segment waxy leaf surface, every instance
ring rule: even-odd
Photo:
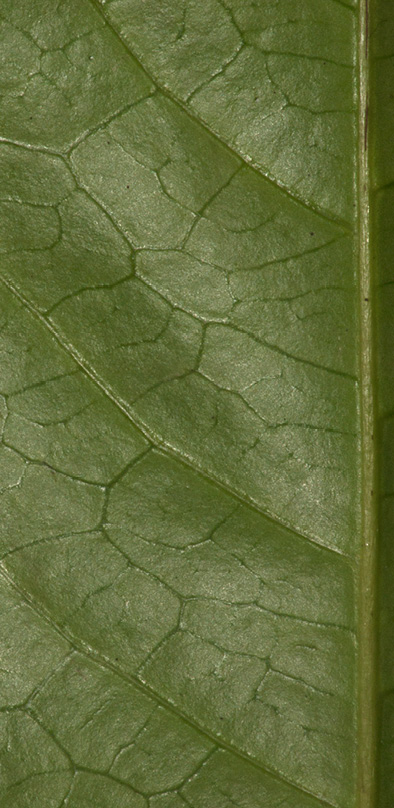
[[[0,73],[1,403],[0,645],[1,807],[11,808],[392,808],[394,793],[392,544],[394,455],[392,353],[393,148],[394,16],[388,0],[378,0],[370,11],[374,32],[368,56],[367,0],[77,0],[0,0],[0,26],[3,52]],[[376,651],[367,638],[378,629],[363,602],[363,585],[374,600],[376,552],[368,515],[378,511],[381,553],[381,726],[378,792],[367,764],[378,746],[373,729]],[[373,425],[383,452],[368,454]],[[369,93],[372,99],[364,142]]]

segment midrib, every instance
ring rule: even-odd
[[[376,662],[377,656],[376,599],[377,514],[375,443],[374,439],[375,423],[374,367],[373,287],[371,273],[370,234],[370,195],[368,114],[369,103],[369,0],[359,0],[358,61],[358,96],[359,100],[357,209],[358,233],[358,261],[360,300],[360,404],[361,426],[361,521],[362,535],[359,577],[358,619],[359,623],[358,675],[358,772],[357,808],[376,808],[377,793],[376,774],[377,739],[376,714]]]

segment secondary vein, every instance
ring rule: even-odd
[[[134,674],[130,674],[116,666],[110,659],[100,654],[96,649],[77,637],[65,627],[61,627],[41,605],[15,581],[5,565],[0,560],[0,576],[12,587],[37,615],[49,625],[53,631],[68,642],[72,649],[118,677],[128,684],[151,698],[171,713],[179,718],[214,744],[216,748],[225,750],[266,775],[294,790],[298,794],[314,798],[315,802],[325,808],[336,808],[336,806],[287,778],[281,773],[270,768],[226,741],[222,738],[200,726],[198,722],[186,715],[172,703],[158,693],[147,683]],[[64,754],[71,760],[69,753],[64,748]],[[31,695],[26,702],[28,703],[32,699]]]
[[[79,368],[119,409],[142,435],[158,450],[175,458],[179,462],[191,469],[200,476],[205,478],[222,490],[228,493],[246,507],[258,513],[267,520],[273,523],[284,527],[294,535],[306,541],[312,546],[343,559],[348,563],[352,564],[352,558],[344,552],[333,546],[321,543],[316,539],[301,532],[267,509],[263,509],[259,504],[252,499],[247,498],[242,492],[234,489],[228,484],[212,476],[196,463],[193,458],[181,452],[175,447],[165,441],[158,435],[149,429],[141,420],[136,417],[128,403],[121,398],[97,373],[94,369],[56,327],[54,323],[41,313],[31,301],[7,278],[0,275],[0,281],[19,301],[22,305],[48,329],[63,351],[72,357]]]
[[[176,96],[166,87],[161,85],[155,76],[150,72],[137,55],[130,47],[118,30],[114,27],[99,0],[88,0],[130,56],[160,93],[168,98],[181,109],[190,118],[199,124],[202,129],[206,131],[239,160],[246,166],[258,174],[263,179],[295,203],[329,223],[340,228],[347,233],[350,229],[349,222],[335,215],[319,206],[303,200],[298,196],[294,194],[282,183],[267,173],[251,159],[246,157],[220,136],[218,132],[210,127],[207,122],[198,116],[193,109]]]

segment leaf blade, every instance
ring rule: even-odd
[[[105,807],[132,799],[139,805],[238,804],[248,770],[247,808],[260,799],[271,805],[348,805],[358,798],[352,777],[356,758],[354,586],[360,543],[357,330],[357,283],[352,231],[351,160],[346,163],[346,181],[339,186],[332,171],[339,151],[348,156],[354,147],[354,104],[349,102],[354,72],[346,56],[340,66],[330,63],[330,37],[341,28],[341,47],[354,48],[353,10],[344,2],[305,11],[295,27],[278,34],[268,25],[262,72],[257,70],[259,14],[248,29],[249,4],[206,2],[206,12],[223,23],[220,37],[231,30],[235,51],[207,82],[189,92],[175,82],[188,72],[167,70],[178,44],[163,53],[163,94],[147,39],[140,60],[152,71],[159,90],[119,41],[142,36],[136,15],[134,33],[121,27],[133,4],[118,0],[100,9],[87,3],[70,24],[69,1],[54,25],[33,18],[33,39],[39,49],[56,34],[57,56],[43,59],[44,69],[56,75],[65,52],[77,71],[76,85],[70,69],[53,104],[68,93],[76,110],[75,89],[83,74],[87,79],[86,114],[57,133],[32,125],[19,170],[14,153],[22,154],[26,121],[14,116],[18,145],[2,146],[10,188],[4,204],[4,236],[10,247],[3,261],[5,282],[27,309],[31,339],[21,345],[12,327],[7,331],[17,368],[6,368],[8,415],[4,432],[10,476],[18,480],[4,501],[16,524],[4,562],[11,576],[99,666],[127,670],[165,705],[141,730],[141,746],[131,738],[116,754],[115,774],[87,767],[74,776],[63,804],[83,806],[92,788]],[[271,123],[264,125],[263,152],[249,138],[256,116],[247,117],[239,140],[230,132],[241,111],[226,119],[234,88],[254,92],[254,69],[272,104],[275,131],[281,141],[281,117],[295,122],[278,162],[272,152]],[[157,736],[167,731],[174,751],[191,723],[210,740],[195,771],[190,753],[183,780],[160,780],[162,768],[172,768],[157,748]],[[325,127],[347,121],[330,154],[318,151],[307,181],[298,168],[305,132],[313,139],[315,119],[331,145]],[[192,2],[180,19],[176,2],[164,9],[181,42],[187,30],[201,67],[213,41],[198,39],[201,21]],[[75,768],[78,739],[59,717],[53,725],[45,694],[34,717],[51,734],[64,731],[66,757]],[[38,537],[29,545],[18,544],[35,491],[44,485],[46,514],[31,524]],[[110,84],[101,60],[90,67],[92,43],[119,64]],[[56,514],[59,492],[77,487],[64,496],[76,518],[68,527],[66,505]],[[315,96],[297,80],[302,64],[318,92]],[[156,18],[159,36],[162,11],[151,1],[144,21]],[[171,723],[171,704],[187,719],[177,730]],[[272,97],[283,92],[289,84],[288,111]],[[290,13],[284,1],[274,11],[278,23]],[[83,18],[83,36],[63,44]],[[314,37],[328,52],[309,52]],[[346,113],[329,110],[333,97]],[[248,756],[261,768],[252,776]],[[20,463],[27,465],[21,480],[15,470]],[[39,572],[39,585],[29,573],[30,566]],[[103,105],[90,101],[100,91]],[[238,48],[239,33],[249,41]],[[6,319],[15,305],[7,300]]]

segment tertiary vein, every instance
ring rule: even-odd
[[[258,513],[265,518],[290,530],[294,535],[323,550],[346,559],[351,563],[351,558],[345,553],[338,549],[319,542],[296,529],[284,520],[279,519],[277,515],[263,509],[252,499],[247,497],[229,485],[209,475],[190,457],[186,455],[147,428],[145,424],[135,417],[127,402],[121,399],[103,379],[98,375],[94,369],[64,337],[60,331],[40,312],[8,278],[0,276],[0,280],[29,312],[48,328],[54,338],[64,351],[71,356],[84,374],[117,406],[133,425],[137,429],[148,439],[150,443],[166,453],[174,457],[181,463],[197,472],[219,488],[229,493],[240,502]]]
[[[34,612],[50,626],[52,630],[65,639],[78,652],[116,675],[128,684],[133,686],[152,698],[159,704],[173,714],[180,718],[189,726],[211,741],[219,748],[226,750],[255,768],[268,775],[278,782],[283,783],[298,792],[313,798],[324,808],[337,808],[333,804],[326,801],[301,786],[294,783],[283,775],[263,765],[236,747],[210,732],[191,719],[147,684],[138,678],[119,669],[107,658],[103,656],[86,642],[82,641],[56,623],[51,616],[38,605],[29,594],[22,589],[10,574],[4,564],[0,560],[0,576],[8,582],[18,593]]]
[[[257,173],[259,177],[280,191],[298,205],[307,210],[312,212],[324,220],[337,225],[347,231],[351,229],[347,221],[329,214],[321,207],[306,202],[295,195],[283,184],[263,171],[261,167],[250,158],[248,159],[234,148],[202,119],[176,96],[172,94],[168,88],[161,85],[145,66],[131,49],[122,36],[113,25],[97,0],[87,0],[101,16],[110,30],[126,50],[129,55],[144,73],[151,83],[165,96],[182,109],[187,116],[197,123],[228,150],[252,170]]]

